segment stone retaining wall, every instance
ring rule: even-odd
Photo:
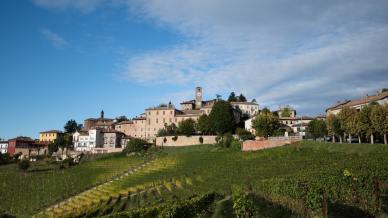
[[[156,146],[187,146],[200,144],[199,139],[201,137],[203,138],[203,144],[215,144],[216,142],[215,137],[216,139],[216,136],[189,136],[191,137],[183,136],[177,136],[177,140],[175,142],[173,139],[174,136],[166,136],[164,137],[157,137],[156,140]],[[166,142],[164,142],[164,138],[166,138]]]

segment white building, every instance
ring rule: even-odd
[[[0,153],[4,154],[7,153],[8,145],[8,141],[0,141]]]
[[[254,116],[250,118],[245,121],[245,129],[249,131],[253,134],[255,134],[255,130],[252,126],[252,122],[256,117]]]
[[[248,115],[250,117],[257,115],[259,111],[259,105],[257,103],[253,102],[230,102],[233,108],[241,110],[242,113]]]
[[[91,151],[95,148],[103,147],[103,141],[104,143],[103,137],[103,133],[102,135],[101,130],[95,129],[89,129],[91,130],[77,132],[73,134],[73,139],[74,149],[77,151]]]

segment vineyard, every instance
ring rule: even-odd
[[[12,166],[0,167],[2,186],[0,193],[0,208],[19,217],[31,216],[40,217],[275,217],[356,217],[379,216],[387,213],[388,147],[383,145],[353,144],[340,144],[303,142],[301,143],[278,148],[246,153],[231,149],[220,148],[210,145],[201,145],[182,148],[166,148],[155,151],[150,156],[113,157],[89,162],[64,171],[32,172],[25,174],[13,171]]]

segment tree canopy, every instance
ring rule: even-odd
[[[194,134],[195,134],[195,122],[194,120],[190,118],[191,119],[184,120],[180,122],[179,121],[178,128],[178,133],[186,136],[190,136]]]
[[[230,103],[225,101],[219,100],[214,105],[211,112],[210,111],[209,117],[210,129],[214,132],[218,134],[223,134],[229,132],[233,132],[235,125],[235,121],[233,111],[233,109]]]
[[[280,123],[278,117],[275,116],[268,108],[264,108],[260,114],[252,121],[252,126],[256,131],[256,135],[263,137],[265,137],[272,136],[275,132],[280,127]]]
[[[82,124],[76,124],[78,123],[74,120],[72,119],[68,121],[67,122],[64,127],[65,133],[75,133],[75,132],[80,130],[81,128],[82,130]]]
[[[310,122],[309,121],[308,128],[308,133],[315,139],[324,137],[327,133],[327,130],[325,121],[317,119],[315,119]]]
[[[205,113],[204,115],[201,115],[198,120],[197,125],[197,130],[203,134],[211,134],[212,132],[211,125],[210,121],[209,116],[208,117]]]
[[[237,98],[234,92],[231,92],[228,98],[229,103],[230,102],[234,102],[237,101]]]

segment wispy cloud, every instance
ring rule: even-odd
[[[174,84],[201,85],[212,94],[225,92],[229,90],[241,91],[259,100],[262,105],[273,106],[287,103],[298,105],[298,109],[306,113],[318,113],[337,100],[366,94],[388,85],[388,48],[388,13],[388,4],[383,1],[369,2],[356,0],[343,2],[333,1],[314,2],[303,0],[297,2],[283,1],[257,1],[253,0],[239,1],[211,1],[191,0],[182,2],[178,0],[153,0],[146,3],[136,1],[135,11],[140,11],[140,15],[154,20],[159,24],[172,26],[188,37],[188,41],[170,48],[148,52],[130,57],[123,71],[123,75],[129,80],[144,84]]]
[[[58,49],[62,49],[68,46],[69,44],[69,42],[67,41],[62,37],[56,33],[55,33],[50,30],[45,28],[40,30],[41,33],[52,45],[53,46]]]

